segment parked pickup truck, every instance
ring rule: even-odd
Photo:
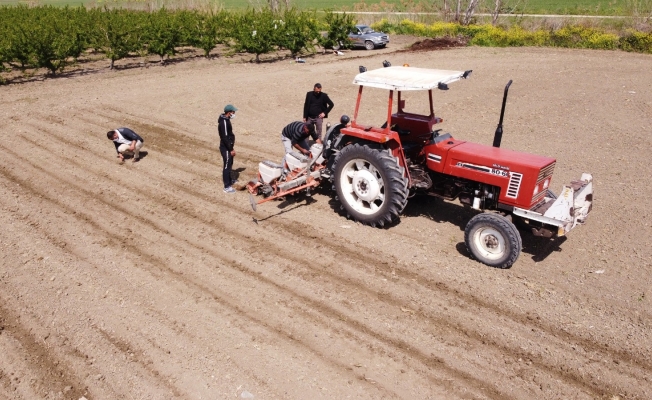
[[[381,32],[375,32],[370,26],[358,24],[360,25],[355,25],[354,31],[349,33],[348,37],[350,42],[348,43],[352,47],[357,47],[364,48],[368,50],[385,47],[390,41],[388,34]],[[339,50],[341,46],[334,46],[334,50]]]

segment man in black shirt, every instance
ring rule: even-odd
[[[328,96],[327,94],[322,92],[322,87],[320,83],[315,83],[313,91],[307,92],[305,102],[304,100],[303,121],[313,125],[320,140],[322,133],[323,118],[327,118],[329,113],[333,109],[334,104]]]
[[[231,186],[238,182],[232,179],[231,174],[233,163],[233,157],[235,157],[236,153],[234,149],[235,139],[232,128],[231,121],[235,117],[235,113],[238,109],[231,104],[228,104],[224,109],[224,113],[219,116],[218,121],[218,131],[220,138],[220,151],[223,158],[224,164],[222,175],[225,193],[235,193],[235,189]]]

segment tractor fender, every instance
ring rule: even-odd
[[[332,148],[339,150],[349,145],[356,144],[363,144],[376,149],[388,149],[394,157],[398,160],[398,164],[404,169],[407,178],[411,186],[411,181],[405,156],[400,142],[393,138],[389,138],[387,141],[383,142],[371,140],[357,136],[353,136],[344,134],[341,134],[336,141]]]

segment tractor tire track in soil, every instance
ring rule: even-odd
[[[0,361],[0,393],[9,398],[53,397],[70,398],[226,398],[247,391],[260,398],[612,398],[645,399],[652,395],[652,359],[649,302],[650,247],[644,237],[617,237],[608,229],[610,214],[625,218],[644,209],[642,232],[650,231],[649,208],[622,208],[607,159],[622,159],[625,149],[558,147],[554,140],[537,143],[536,151],[529,149],[532,140],[517,131],[537,124],[538,112],[528,113],[527,98],[507,107],[518,122],[506,138],[511,148],[556,156],[559,176],[591,172],[596,176],[596,207],[587,224],[573,232],[565,243],[546,244],[524,237],[525,251],[511,270],[497,271],[471,261],[460,243],[464,224],[473,214],[458,205],[422,199],[410,200],[400,223],[385,230],[357,225],[332,209],[338,208],[328,188],[319,189],[309,204],[303,196],[261,205],[254,215],[244,193],[222,194],[216,118],[225,103],[240,107],[234,126],[237,138],[235,164],[242,182],[255,175],[259,161],[283,156],[278,133],[285,124],[299,118],[304,92],[272,83],[267,90],[260,82],[294,82],[308,90],[317,76],[341,113],[350,112],[356,89],[349,84],[360,60],[325,61],[316,60],[302,69],[250,65],[224,71],[201,62],[158,69],[138,70],[9,87],[0,163],[0,214],[6,229],[0,236],[2,250],[0,328],[0,350],[29,361],[14,366]],[[583,65],[617,55],[633,71],[646,65],[646,56],[606,52],[465,48],[439,52],[400,53],[401,62],[464,70],[471,63],[476,74],[435,101],[454,136],[484,143],[491,139],[476,135],[478,120],[454,115],[451,109],[465,103],[465,113],[495,115],[485,96],[469,95],[496,91],[493,75],[505,80],[502,59],[517,59],[529,68],[507,71],[516,82],[535,82],[528,87],[551,108],[549,124],[563,126],[565,132],[582,132],[582,147],[592,141],[583,130],[583,116],[569,120],[564,115],[588,113],[586,105],[563,102],[567,110],[554,110],[554,100],[565,94],[547,90],[556,78],[555,67],[573,67],[565,95],[588,89],[583,80],[604,72],[582,69]],[[650,80],[638,81],[631,107],[612,96],[598,106],[611,110],[606,127],[649,129],[641,119],[650,101]],[[105,131],[120,126],[131,127],[144,137],[147,154],[140,163],[119,165]],[[258,100],[269,98],[276,108],[272,111],[251,100],[248,87],[256,87]],[[204,91],[207,80],[219,84],[219,94]],[[634,85],[624,76],[613,88]],[[125,98],[117,86],[131,87],[133,93]],[[621,248],[612,254],[597,253],[595,249]],[[370,56],[364,62],[381,64],[381,56]],[[629,162],[643,162],[638,153],[633,152]],[[595,109],[590,118],[608,118]],[[382,108],[369,116],[382,120]],[[622,117],[612,111],[624,106]],[[173,68],[174,82],[166,77]]]

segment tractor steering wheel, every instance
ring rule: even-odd
[[[437,129],[433,131],[432,130],[432,135],[431,140],[433,140],[437,137],[438,137],[442,129]]]

